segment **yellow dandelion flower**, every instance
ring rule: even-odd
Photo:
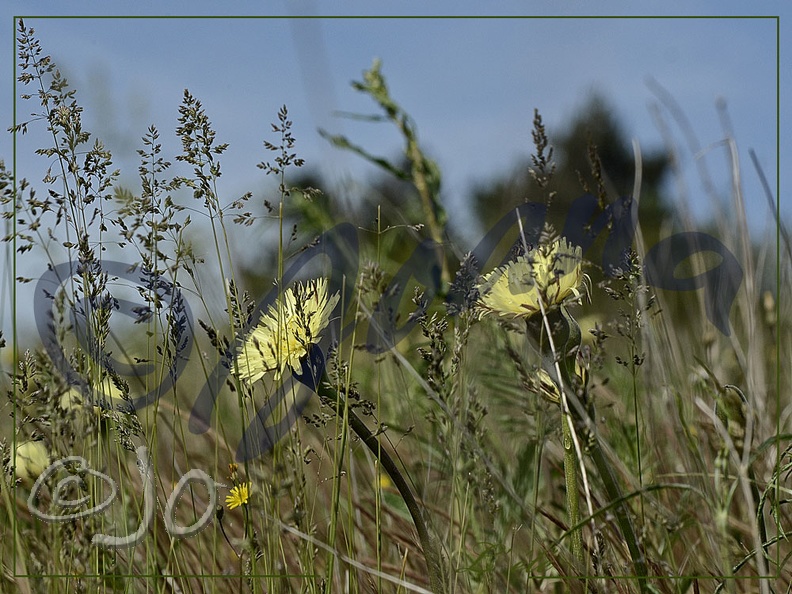
[[[486,275],[479,287],[480,296],[478,302],[480,317],[492,313],[508,318],[528,317],[540,311],[540,298],[546,309],[560,304],[571,297],[579,298],[584,275],[581,268],[582,256],[581,248],[572,246],[562,238],[547,245],[539,246],[505,266],[497,269]]]
[[[226,498],[226,503],[229,509],[231,510],[244,505],[248,504],[250,497],[250,493],[252,486],[252,482],[248,482],[237,485],[230,490],[230,494]]]
[[[38,477],[51,463],[49,452],[44,443],[40,441],[25,441],[17,446],[14,458],[14,464],[17,478],[22,479],[23,483],[32,484]]]
[[[251,384],[257,381],[269,372],[275,371],[275,381],[279,380],[284,371],[289,367],[297,370],[300,366],[300,361],[308,352],[309,345],[319,342],[321,333],[328,325],[332,312],[340,298],[339,294],[328,297],[326,279],[317,279],[304,284],[300,283],[284,292],[281,300],[262,315],[260,321],[240,349],[237,364],[238,373],[241,378]]]

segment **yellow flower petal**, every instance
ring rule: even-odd
[[[299,283],[293,288],[287,289],[278,303],[269,307],[267,312],[262,315],[258,325],[250,334],[240,349],[237,361],[237,372],[240,378],[250,384],[254,383],[270,372],[274,372],[276,382],[288,368],[297,369],[300,365],[300,361],[308,352],[309,345],[319,343],[321,333],[329,323],[332,312],[340,298],[339,294],[328,297],[326,279],[317,279],[304,284]]]
[[[252,487],[252,483],[248,482],[249,483],[243,483],[231,489],[229,494],[226,498],[226,503],[229,509],[234,509],[243,505],[247,505],[250,498],[250,491]]]
[[[548,245],[538,247],[505,266],[497,269],[486,275],[479,287],[480,296],[478,304],[481,316],[493,313],[506,318],[528,317],[540,311],[540,298],[545,308],[550,308],[562,303],[571,296],[580,297],[579,287],[584,279],[581,266],[582,254],[580,247],[573,247],[563,238]]]

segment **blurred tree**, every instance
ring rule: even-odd
[[[548,220],[558,232],[562,229],[571,203],[586,192],[596,195],[602,204],[607,204],[620,197],[634,195],[635,165],[631,143],[616,115],[603,97],[595,94],[555,142],[552,134],[549,135],[550,146],[544,148],[545,174],[537,170],[542,168],[537,162],[539,147],[533,159],[527,159],[511,172],[499,178],[488,179],[472,192],[472,206],[483,233],[505,214],[523,202],[545,202],[549,204]],[[656,240],[660,224],[670,213],[662,197],[662,181],[669,168],[669,159],[664,153],[650,153],[642,156],[639,222],[646,238],[652,242]],[[537,144],[535,118],[533,144]]]

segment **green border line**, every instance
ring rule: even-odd
[[[12,22],[12,71],[13,75],[12,90],[12,123],[14,131],[12,135],[12,193],[12,206],[13,210],[12,223],[13,234],[12,243],[13,260],[12,269],[12,317],[13,371],[15,374],[18,366],[17,308],[17,288],[16,284],[17,270],[17,211],[16,207],[17,185],[17,134],[16,130],[17,122],[17,99],[18,95],[17,86],[17,48],[16,25],[18,20],[15,16]],[[16,481],[16,469],[15,464],[17,444],[16,440],[17,428],[17,382],[12,379],[12,389],[13,393],[12,414],[14,429],[12,440],[11,460],[14,465],[12,480]],[[16,506],[14,506],[13,519],[11,523],[13,538],[12,548],[14,575],[16,577],[18,555],[17,551],[18,539]]]
[[[781,159],[781,136],[780,132],[781,120],[780,62],[781,50],[781,25],[780,16],[776,16],[776,163],[776,307],[776,312],[781,311],[780,305],[781,269],[781,177],[780,167]],[[776,419],[777,437],[782,434],[781,419],[780,410],[781,412],[781,334],[780,329],[777,325],[776,332],[776,410],[778,414]],[[782,461],[781,456],[781,450],[779,446],[776,450],[776,466],[775,471],[779,479]],[[781,558],[780,548],[776,545],[776,565],[779,569],[775,579],[780,578]],[[781,492],[780,481],[777,479],[775,487],[775,504],[779,505]],[[777,320],[781,321],[777,313]]]
[[[13,182],[13,232],[12,248],[14,256],[12,265],[13,285],[11,298],[12,310],[12,335],[14,371],[18,366],[17,303],[16,279],[17,275],[16,231],[17,227],[16,198],[17,194],[17,102],[18,96],[17,81],[18,75],[17,24],[19,19],[66,20],[86,19],[91,20],[121,19],[126,20],[236,20],[241,19],[264,20],[306,19],[313,20],[536,20],[725,20],[750,20],[773,19],[776,24],[776,220],[776,311],[780,311],[781,297],[781,235],[780,231],[781,211],[781,131],[781,91],[780,87],[781,65],[781,15],[567,15],[323,15],[39,15],[14,15],[12,19],[13,79],[12,121],[14,128],[12,136]],[[259,574],[248,576],[224,574],[181,574],[168,577],[179,578],[219,578],[316,577],[316,574]],[[13,576],[42,579],[69,577],[74,576],[50,574],[40,576],[28,573],[17,574],[17,511],[15,506],[12,514],[13,554]],[[781,411],[781,332],[776,332],[776,401],[777,411]],[[12,412],[15,430],[12,439],[12,462],[16,448],[17,398],[17,382],[12,382],[14,397]],[[664,580],[691,579],[711,579],[723,576],[700,575],[653,576],[652,579]],[[162,575],[116,574],[120,577],[133,578],[162,578]],[[781,468],[781,448],[776,448],[776,472]],[[777,415],[776,424],[777,436],[781,435],[781,418]],[[780,549],[776,546],[776,566],[781,568]],[[775,484],[776,503],[780,496],[780,481]],[[733,576],[734,580],[757,579],[750,576]],[[780,579],[780,568],[777,574],[765,579]],[[610,577],[632,579],[636,576],[608,576]],[[82,577],[106,577],[101,575],[86,574]]]

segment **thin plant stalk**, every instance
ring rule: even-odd
[[[576,398],[568,408],[575,427],[592,429],[590,441],[587,450],[602,481],[609,501],[615,504],[614,510],[617,522],[629,551],[641,593],[649,593],[647,565],[636,536],[623,495],[612,468],[603,451],[591,421],[593,410],[586,411],[580,401]],[[580,329],[576,322],[568,313],[563,306],[547,313],[544,323],[553,330],[556,349],[540,339],[539,344],[543,367],[551,378],[560,372],[561,387],[564,393],[575,393],[568,391],[575,385],[572,379],[574,371],[574,355],[566,357],[575,345],[580,345]],[[541,337],[541,331],[528,320],[529,334]],[[561,356],[558,362],[553,352],[557,350]]]
[[[574,441],[574,426],[567,401],[563,389],[569,382],[559,382],[562,388],[559,401],[562,411],[562,445],[564,453],[564,472],[567,510],[569,522],[573,556],[578,563],[582,565],[584,561],[582,535],[580,526],[579,499],[577,473],[577,454]],[[538,302],[541,309],[543,326],[547,334],[547,344],[553,363],[553,369],[548,371],[551,378],[562,372],[560,366],[556,364],[556,347],[553,341],[552,333],[542,299]],[[540,346],[544,347],[545,343],[540,336]],[[530,332],[531,325],[529,323],[528,327]],[[543,353],[548,349],[542,348]]]

